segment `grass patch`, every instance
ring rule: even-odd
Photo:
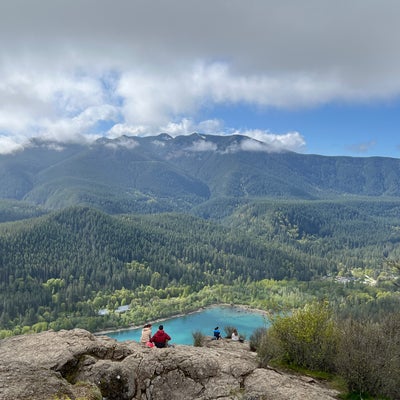
[[[293,365],[286,364],[275,360],[270,360],[272,361],[268,364],[272,367],[287,373],[297,374],[303,376],[307,376],[327,385],[331,389],[336,390],[341,393],[339,396],[342,400],[372,400],[372,398],[350,398],[352,397],[346,398],[347,394],[347,388],[346,383],[343,378],[335,374],[330,373],[323,371],[319,371],[311,370],[301,367]]]

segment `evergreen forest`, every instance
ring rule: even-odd
[[[175,213],[110,215],[94,208],[77,206],[37,215],[38,209],[32,209],[33,217],[26,218],[27,209],[22,208],[20,220],[0,223],[0,336],[5,336],[42,330],[81,327],[94,331],[142,324],[147,320],[177,314],[215,303],[246,304],[276,312],[300,307],[313,299],[327,299],[344,315],[353,315],[358,318],[378,317],[397,309],[400,303],[398,266],[400,233],[399,200],[291,201],[261,200],[240,205],[227,217],[220,219],[206,219],[193,214]]]

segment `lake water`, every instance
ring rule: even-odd
[[[214,328],[217,326],[221,329],[221,335],[225,337],[224,326],[232,326],[236,327],[239,333],[245,335],[247,341],[255,329],[261,327],[269,327],[270,323],[266,316],[258,312],[243,309],[243,308],[231,306],[215,306],[187,315],[173,318],[153,324],[152,331],[154,335],[159,325],[163,324],[165,332],[169,334],[172,339],[169,343],[193,345],[193,339],[192,332],[199,331],[206,335],[212,336]],[[142,328],[138,328],[109,333],[106,335],[120,341],[130,340],[139,341]]]

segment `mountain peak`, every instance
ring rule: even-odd
[[[173,137],[166,133],[161,133],[155,137],[159,140],[168,141],[173,139]]]

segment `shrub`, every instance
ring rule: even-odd
[[[340,341],[336,361],[337,372],[346,380],[348,391],[375,396],[384,396],[395,399],[400,399],[400,387],[399,383],[400,369],[400,312],[388,317],[379,323],[368,321],[359,322],[351,320],[343,321],[341,331]]]
[[[326,303],[314,303],[303,308],[303,309],[295,311],[291,316],[280,316],[276,317],[265,338],[274,349],[269,350],[270,356],[279,354],[282,359],[281,361],[292,364],[312,370],[329,371],[333,370],[338,338],[338,332],[330,311]]]
[[[224,329],[226,337],[227,338],[231,338],[233,332],[236,328],[233,326],[227,325],[229,326],[225,326]]]
[[[192,331],[193,341],[194,339],[193,344],[196,347],[202,347],[204,344],[205,339],[205,335],[200,331],[194,331],[193,333]]]
[[[266,328],[260,327],[258,328],[256,328],[252,333],[249,339],[249,344],[251,352],[252,351],[257,351],[258,347],[259,348],[262,338],[266,333],[267,332]]]
[[[258,359],[259,357],[260,367],[266,368],[268,365],[271,360],[275,360],[280,361],[284,359],[283,349],[280,343],[273,330],[266,330],[264,335],[261,336],[257,351]]]

